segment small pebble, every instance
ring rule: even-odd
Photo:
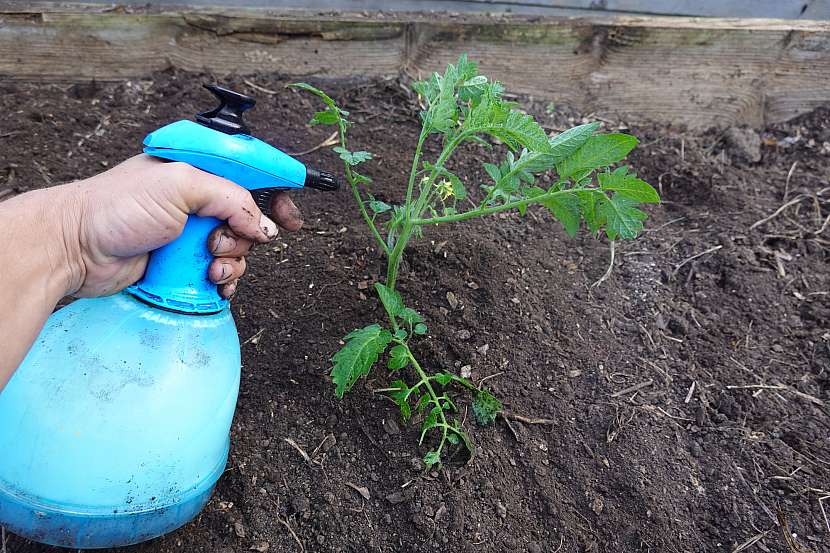
[[[397,423],[391,418],[386,418],[383,423],[383,428],[385,432],[389,435],[400,435],[400,429]]]

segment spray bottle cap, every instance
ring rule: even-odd
[[[217,85],[209,84],[202,85],[217,97],[220,103],[217,108],[197,114],[196,119],[198,123],[227,134],[243,134],[250,135],[251,131],[243,119],[243,112],[255,106],[256,100],[253,98]]]

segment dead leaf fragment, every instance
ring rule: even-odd
[[[359,486],[350,482],[346,482],[346,485],[350,487],[356,491],[366,500],[370,500],[370,493],[367,487]]]
[[[604,502],[602,496],[598,496],[593,499],[590,506],[593,512],[598,515],[602,513],[604,506]]]

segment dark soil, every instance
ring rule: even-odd
[[[432,229],[411,250],[400,282],[405,299],[427,317],[431,330],[416,351],[432,369],[471,367],[474,381],[484,378],[512,413],[555,420],[551,426],[499,421],[483,429],[464,419],[479,452],[472,462],[424,473],[416,428],[402,424],[392,402],[373,391],[391,381],[383,369],[362,382],[341,402],[334,397],[327,361],[347,331],[383,318],[370,286],[385,267],[345,190],[333,195],[309,191],[294,195],[307,220],[304,228],[254,252],[234,305],[243,351],[243,377],[228,469],[204,513],[181,530],[127,551],[186,552],[300,551],[290,527],[306,551],[488,551],[571,552],[830,551],[830,530],[820,499],[830,495],[830,225],[826,224],[830,206],[830,110],[821,109],[801,119],[762,130],[758,159],[758,141],[740,131],[693,132],[653,125],[629,129],[642,140],[631,163],[663,193],[664,205],[651,209],[647,232],[636,241],[617,244],[615,270],[605,283],[592,287],[609,265],[609,243],[583,235],[572,240],[541,210]],[[145,132],[213,105],[198,83],[210,77],[175,73],[119,85],[32,86],[0,82],[0,195],[93,175],[138,152]],[[379,199],[399,199],[417,134],[417,105],[398,81],[324,84],[352,111],[354,144],[377,155],[366,167]],[[259,75],[250,81],[276,92],[268,95],[236,79],[227,83],[260,98],[249,118],[256,135],[291,153],[311,148],[326,139],[331,129],[304,125],[317,105],[307,97],[284,89],[280,77]],[[485,179],[479,163],[493,154],[471,145],[453,166],[471,187]],[[580,122],[582,118],[563,109],[548,115],[542,101],[523,101],[553,131]],[[341,172],[336,155],[322,148],[300,158],[312,165]],[[53,551],[12,536],[9,552]],[[801,199],[766,224],[751,226],[795,198]],[[309,465],[285,439],[291,439],[314,458]],[[349,485],[368,488],[366,500]],[[459,300],[455,309],[447,301],[449,291]]]

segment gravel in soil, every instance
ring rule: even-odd
[[[360,382],[344,401],[335,400],[327,363],[345,332],[384,317],[370,289],[385,267],[345,190],[333,195],[308,190],[294,195],[305,215],[306,227],[254,252],[234,304],[243,350],[243,378],[228,467],[205,511],[178,532],[126,550],[135,552],[364,551],[518,551],[543,552],[830,551],[830,489],[830,268],[827,261],[830,242],[830,110],[822,108],[809,115],[761,130],[732,129],[697,132],[657,125],[629,129],[642,140],[630,163],[663,194],[664,204],[651,209],[646,231],[638,240],[617,244],[613,274],[596,287],[609,262],[609,243],[584,235],[570,240],[542,209],[431,229],[410,250],[399,284],[407,301],[426,316],[431,330],[416,349],[429,368],[469,372],[475,382],[484,378],[512,413],[554,420],[554,425],[501,420],[486,429],[465,423],[479,449],[475,460],[425,472],[414,427],[402,423],[392,402],[373,391],[390,383],[383,369]],[[159,73],[146,80],[107,85],[37,86],[0,82],[0,196],[85,177],[135,155],[146,132],[211,106],[214,100],[197,86],[207,75]],[[400,196],[417,133],[417,103],[400,82],[321,82],[353,113],[353,144],[376,154],[365,167],[377,198],[393,202]],[[227,83],[260,99],[248,118],[256,135],[288,152],[304,152],[325,141],[331,129],[305,126],[316,105],[310,98],[284,88],[280,76],[259,76]],[[469,145],[451,165],[472,189],[487,178],[479,164],[495,153]],[[563,107],[548,113],[545,101],[521,100],[553,132],[584,120]],[[341,172],[337,156],[323,147],[300,157],[314,167]],[[5,547],[12,552],[53,551],[13,536]],[[605,121],[606,129],[628,129],[623,122]]]

